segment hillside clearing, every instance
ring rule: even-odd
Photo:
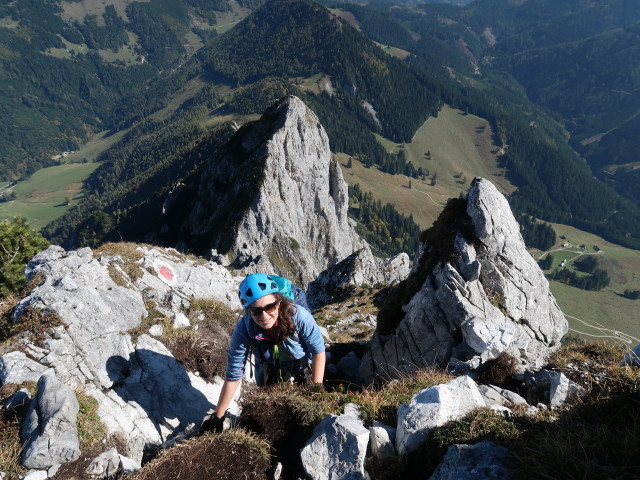
[[[585,255],[597,255],[601,266],[607,270],[611,279],[610,285],[600,291],[586,291],[551,280],[550,287],[561,309],[567,317],[571,329],[569,334],[590,341],[604,340],[629,346],[629,336],[634,346],[640,342],[640,301],[627,299],[620,295],[626,290],[640,290],[640,251],[630,249],[608,242],[600,237],[565,225],[551,224],[558,236],[558,244],[545,253],[534,251],[535,258],[539,259],[548,254],[554,255],[553,267],[545,272],[550,274],[563,260],[567,260],[567,268],[573,268],[573,262],[578,258]],[[570,244],[564,248],[562,244]]]
[[[152,0],[111,0],[107,2],[103,0],[83,0],[79,1],[70,1],[62,2],[63,11],[61,17],[67,21],[77,21],[82,22],[87,15],[96,15],[98,26],[104,26],[104,20],[102,16],[107,5],[113,5],[118,15],[126,21],[128,21],[126,14],[126,8],[130,3],[139,2],[143,2],[147,3]]]
[[[436,117],[429,118],[415,134],[411,142],[405,146],[407,157],[416,168],[421,167],[429,170],[432,176],[435,171],[438,175],[437,182],[452,191],[460,191],[460,178],[453,177],[460,173],[470,181],[475,175],[491,180],[501,193],[507,195],[515,190],[514,186],[506,179],[498,165],[498,147],[494,142],[492,129],[488,121],[474,115],[468,114],[445,105]]]
[[[82,163],[78,164],[66,164],[40,169],[27,180],[19,183],[13,189],[16,195],[16,199],[5,203],[0,203],[0,220],[20,216],[26,218],[34,229],[40,229],[54,219],[59,217],[82,197],[82,188],[84,179],[98,167],[99,163]],[[67,206],[67,197],[72,200]]]
[[[359,161],[352,159],[353,169],[346,169],[348,157],[344,155],[339,155],[344,177],[349,185],[359,183],[363,190],[373,192],[375,198],[383,203],[391,203],[402,213],[406,215],[412,214],[416,222],[424,229],[428,228],[437,217],[449,198],[455,198],[467,190],[472,179],[477,176],[486,178],[493,182],[504,195],[516,190],[503,176],[497,164],[497,154],[498,148],[493,142],[493,134],[488,121],[446,106],[439,113],[438,117],[428,119],[415,134],[410,144],[398,144],[376,134],[377,141],[390,153],[395,153],[404,148],[408,160],[412,162],[416,168],[421,167],[429,172],[429,176],[424,180],[413,178],[409,189],[409,178],[403,175],[390,175],[373,168],[365,168]],[[437,178],[433,187],[431,178],[435,173]]]

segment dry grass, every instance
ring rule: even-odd
[[[425,370],[389,383],[381,388],[369,388],[357,390],[350,390],[344,386],[338,386],[334,391],[318,391],[309,386],[303,385],[279,384],[260,390],[245,399],[240,420],[241,425],[267,438],[274,448],[273,456],[284,465],[285,478],[298,478],[304,475],[298,452],[312,435],[313,429],[327,414],[341,414],[348,403],[354,403],[359,406],[365,426],[371,425],[375,419],[389,425],[395,426],[398,405],[409,401],[417,391],[448,381],[451,377],[437,370]]]
[[[216,376],[224,376],[231,333],[233,332],[239,313],[213,299],[193,299],[187,312],[187,316],[192,324],[198,328],[188,328],[172,329],[170,325],[165,325],[165,333],[162,338],[163,342],[171,352],[175,358],[183,364],[188,371],[198,372],[202,379],[210,381]]]
[[[90,448],[81,449],[82,453],[79,459],[75,461],[66,463],[62,465],[53,478],[55,480],[94,480],[95,476],[87,474],[86,470],[97,456],[115,447],[118,453],[126,455],[128,453],[125,440],[118,436],[110,436],[102,441],[93,443]]]
[[[0,471],[6,475],[7,480],[17,479],[20,475],[24,475],[27,470],[20,466],[20,457],[22,449],[19,438],[20,424],[17,420],[7,421],[0,417]],[[3,408],[0,408],[0,413],[4,413]]]
[[[613,395],[607,400],[600,399],[596,401],[589,399],[583,404],[562,412],[554,421],[544,420],[525,423],[526,434],[507,445],[514,452],[513,467],[518,474],[518,478],[532,479],[537,478],[563,479],[570,478],[593,479],[635,479],[640,468],[640,445],[637,440],[640,436],[640,395],[637,390],[633,393]]]
[[[511,355],[505,352],[501,352],[496,358],[485,363],[478,369],[478,383],[499,386],[507,386],[508,383],[513,380],[516,374],[516,359]]]
[[[99,403],[96,399],[87,395],[80,391],[75,391],[78,400],[80,408],[77,419],[78,434],[80,442],[80,448],[83,452],[94,448],[107,437],[107,429],[98,414]]]
[[[94,250],[94,257],[107,256],[119,256],[123,261],[123,265],[120,266],[121,269],[128,278],[124,278],[121,272],[111,263],[108,267],[109,273],[113,281],[120,286],[127,286],[130,281],[132,282],[142,277],[143,273],[142,268],[139,262],[145,255],[137,248],[140,244],[125,242],[111,242],[105,244]]]
[[[205,479],[228,480],[263,480],[267,478],[267,472],[270,466],[270,459],[269,455],[270,445],[264,440],[252,433],[241,429],[235,429],[219,434],[214,434],[192,439],[184,443],[163,452],[155,459],[149,463],[132,478],[139,480],[200,480]]]
[[[23,309],[21,314],[16,323],[11,326],[11,337],[20,336],[27,339],[34,345],[42,346],[46,336],[51,336],[55,327],[63,325],[63,320],[58,314],[52,311],[42,310],[29,306]]]
[[[16,294],[0,299],[0,355],[7,352],[4,351],[11,338],[12,338],[14,333],[13,324],[11,317],[16,304],[19,300]]]
[[[599,343],[579,344],[570,344],[556,351],[550,358],[549,368],[564,374],[571,380],[583,386],[590,394],[591,398],[606,399],[615,394],[632,392],[640,390],[640,369],[628,366],[620,366],[620,362],[627,351],[621,347],[604,342]]]
[[[397,422],[397,409],[399,404],[409,402],[414,394],[421,390],[440,384],[446,383],[454,377],[436,368],[432,368],[418,371],[410,375],[405,375],[399,379],[391,381],[379,388],[367,388],[358,393],[354,400],[360,407],[365,424],[369,425],[375,420],[390,426],[395,426]]]
[[[37,392],[35,382],[26,382],[22,385],[6,384],[0,387],[0,472],[4,472],[7,480],[13,480],[26,473],[26,469],[20,465],[20,457],[22,450],[22,446],[19,436],[20,428],[27,410],[27,404],[17,408],[9,413],[5,408],[6,401],[19,390],[24,388],[33,393]]]
[[[35,273],[29,280],[26,286],[20,291],[0,299],[0,355],[6,353],[12,349],[11,346],[20,334],[32,335],[30,328],[36,327],[33,335],[39,336],[46,331],[45,326],[34,325],[30,322],[37,322],[36,315],[34,312],[28,313],[27,317],[21,318],[14,324],[12,317],[16,306],[20,300],[31,294],[34,289],[45,281],[46,277],[41,273]],[[50,327],[60,324],[60,318],[54,319],[52,314],[45,314],[48,318],[44,320],[54,323]]]

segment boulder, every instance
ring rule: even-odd
[[[21,351],[12,351],[0,357],[0,386],[7,383],[11,383],[19,385],[27,381],[37,382],[42,375],[54,372],[51,368],[30,359]]]
[[[94,458],[86,470],[86,473],[94,478],[98,478],[100,479],[114,476],[122,471],[122,465],[119,454],[115,448],[111,448],[111,449]]]
[[[504,407],[510,410],[518,407],[522,408],[527,414],[532,414],[536,412],[536,408],[528,404],[526,400],[516,393],[509,390],[490,385],[478,385],[478,388],[486,404],[491,407]]]
[[[31,400],[29,396],[29,392],[23,388],[7,399],[5,403],[3,416],[7,419],[13,419],[22,418],[24,413],[25,413]]]
[[[304,469],[307,475],[314,480],[364,479],[368,477],[364,469],[364,464],[369,438],[369,432],[364,426],[357,412],[357,408],[347,406],[344,414],[338,416],[334,415],[329,415],[322,420],[315,429],[312,437],[301,451],[301,457]]]
[[[405,279],[409,273],[409,257],[405,252],[390,258],[382,259],[374,257],[369,247],[367,246],[350,255],[345,259],[325,270],[313,281],[309,283],[307,291],[307,298],[310,305],[313,309],[342,300],[349,294],[349,290],[355,286],[370,285],[370,286],[395,284]]]
[[[620,365],[623,366],[628,365],[637,367],[640,366],[640,344],[626,354],[625,355]]]
[[[49,476],[48,471],[44,470],[31,470],[23,477],[21,477],[21,480],[45,480],[50,477]],[[2,478],[1,476],[0,479]]]
[[[398,421],[395,444],[400,455],[405,455],[419,448],[426,439],[428,431],[444,424],[449,421],[460,418],[476,408],[485,407],[486,404],[475,382],[469,376],[461,376],[450,381],[421,391],[414,395],[409,404],[401,404],[398,408]]]
[[[25,467],[41,469],[75,460],[80,456],[79,440],[77,430],[77,415],[79,411],[78,401],[72,390],[63,384],[54,375],[48,374],[42,376],[38,381],[38,391],[34,400],[30,403],[25,420],[20,431],[20,436],[25,445],[22,454],[22,463]]]
[[[369,427],[370,437],[369,443],[372,456],[377,460],[379,465],[384,465],[397,454],[394,443],[396,435],[396,429],[383,424],[375,420],[370,428]]]
[[[551,407],[558,407],[570,400],[582,398],[586,395],[584,388],[568,379],[563,373],[555,373],[552,378],[550,389],[550,403]]]
[[[393,378],[423,367],[466,363],[471,370],[505,352],[516,358],[518,371],[541,367],[550,353],[560,346],[560,340],[569,326],[550,291],[548,282],[536,262],[527,251],[517,223],[504,196],[487,180],[476,178],[472,183],[467,199],[452,199],[428,232],[421,256],[407,280],[399,284],[388,305],[382,307],[378,320],[378,326],[361,365],[361,378],[365,383],[384,378]]]
[[[338,371],[346,375],[347,379],[353,381],[357,381],[360,363],[360,361],[357,357],[353,351],[347,354],[340,359],[337,364]]]
[[[428,480],[508,480],[515,477],[506,465],[506,461],[510,454],[509,450],[491,442],[482,442],[472,445],[450,445],[443,459],[435,471]]]

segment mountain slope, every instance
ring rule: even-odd
[[[513,207],[541,218],[574,225],[636,248],[640,245],[640,209],[630,180],[637,177],[625,173],[605,177],[605,183],[594,180],[591,170],[568,143],[565,129],[580,124],[593,130],[597,121],[603,127],[607,121],[614,128],[609,134],[621,139],[615,127],[623,124],[635,107],[635,87],[628,82],[637,77],[630,62],[620,64],[623,53],[635,48],[633,40],[615,33],[632,31],[640,10],[637,6],[618,1],[610,2],[610,12],[598,13],[605,6],[580,0],[559,3],[542,0],[515,2],[504,0],[480,0],[462,8],[445,5],[423,5],[414,9],[373,6],[414,33],[414,44],[402,45],[415,55],[411,62],[415,67],[433,73],[432,51],[448,52],[446,67],[440,71],[449,75],[448,88],[442,88],[444,102],[489,120],[505,151],[503,166],[507,176],[519,189],[509,198]],[[541,91],[560,102],[580,104],[579,94],[584,102],[571,118],[549,111],[548,104],[537,106],[529,100]],[[616,152],[632,152],[636,136],[627,136],[617,147]],[[521,63],[536,58],[518,73],[521,83],[514,79],[516,58]],[[619,79],[619,92],[604,88],[610,76]],[[612,98],[627,95],[628,103],[616,109]],[[551,46],[558,47],[561,60],[552,63]],[[572,68],[578,68],[582,75],[573,75],[582,87],[568,78]],[[366,16],[358,16],[364,32],[369,30]],[[595,137],[587,148],[597,149],[599,137]],[[591,70],[590,58],[596,58],[599,63]],[[629,197],[622,199],[611,186]],[[566,52],[576,52],[582,55],[576,59]],[[459,84],[461,88],[450,88],[451,81]],[[606,158],[607,152],[600,150],[599,155]],[[624,187],[615,180],[625,180]],[[572,140],[572,147],[581,147]],[[538,70],[548,74],[538,76]],[[562,43],[563,37],[572,41]]]
[[[334,88],[349,92],[360,105],[368,101],[374,111],[369,122],[374,129],[378,124],[382,134],[397,141],[408,141],[419,126],[431,115],[435,115],[441,102],[422,76],[397,59],[389,56],[346,23],[342,22],[323,7],[308,0],[273,0],[258,10],[248,19],[219,39],[202,49],[197,55],[205,69],[223,75],[233,82],[241,84],[270,76],[284,77],[311,76],[320,73],[329,75]]]
[[[0,180],[9,180],[28,175],[39,168],[56,163],[55,155],[64,151],[75,150],[90,134],[118,126],[123,118],[140,117],[157,107],[163,97],[149,98],[144,95],[146,83],[158,75],[159,71],[173,67],[187,57],[186,46],[193,42],[200,43],[217,35],[210,25],[216,23],[215,10],[229,10],[228,1],[176,0],[151,0],[144,2],[110,0],[99,4],[71,2],[66,0],[31,0],[1,3],[0,8],[0,148],[3,154],[0,160]],[[142,98],[145,103],[130,100]]]

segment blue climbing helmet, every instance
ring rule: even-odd
[[[239,296],[242,305],[244,309],[258,299],[270,294],[280,292],[274,278],[264,273],[255,273],[247,276],[241,283],[239,287]]]

